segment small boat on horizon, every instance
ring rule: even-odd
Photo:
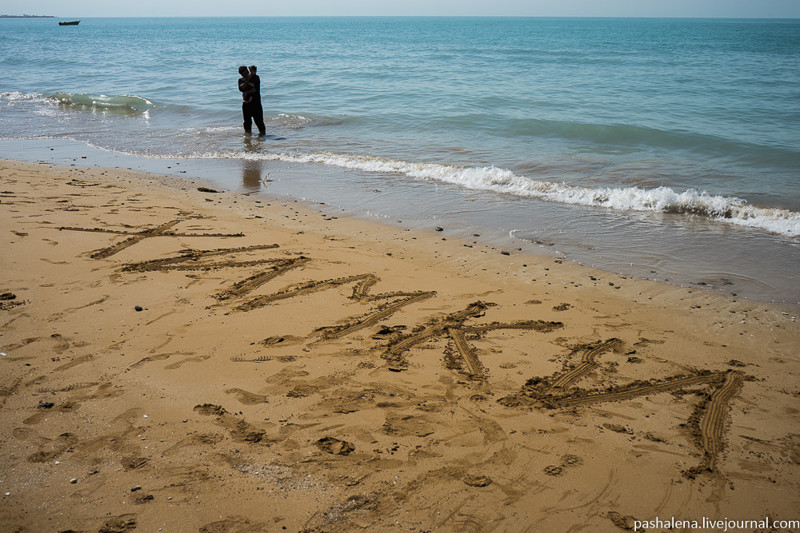
[[[73,21],[60,21],[59,20],[58,25],[61,26],[78,25],[80,22],[80,20],[75,20]]]

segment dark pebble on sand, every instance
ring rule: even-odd
[[[135,306],[135,311],[139,312],[143,311],[143,307],[142,307],[138,305]]]
[[[436,228],[435,226],[435,231],[439,232],[444,231],[442,227],[437,226]]]
[[[40,401],[38,405],[38,408],[49,409],[53,407],[54,407],[54,402]]]
[[[510,254],[510,252],[506,251],[501,251],[501,254],[504,255],[509,256]]]

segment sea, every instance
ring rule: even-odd
[[[56,19],[0,19],[0,157],[86,166],[116,166],[209,180],[236,192],[306,202],[319,208],[397,226],[433,231],[513,254],[538,254],[581,263],[612,272],[720,292],[753,300],[800,306],[800,19],[470,18],[258,17],[250,18],[86,18],[76,26],[59,26]],[[243,133],[237,68],[257,64],[268,135],[248,137]]]

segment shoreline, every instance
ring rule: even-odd
[[[552,257],[513,253],[435,233],[394,227],[312,209],[299,201],[220,192],[202,181],[108,168],[67,167],[0,160],[3,260],[0,400],[4,409],[0,522],[21,528],[194,531],[231,529],[312,531],[389,530],[399,526],[414,531],[565,529],[572,525],[610,531],[659,516],[797,520],[800,463],[798,367],[800,348],[795,314],[790,308],[608,273]]]
[[[265,200],[298,200],[308,207],[405,230],[432,232],[437,228],[443,228],[442,236],[459,239],[470,244],[539,257],[557,258],[610,273],[784,306],[792,312],[800,312],[800,295],[793,283],[797,273],[792,271],[794,248],[779,240],[777,256],[771,238],[756,234],[749,239],[745,228],[726,234],[726,229],[691,228],[692,221],[671,220],[668,215],[658,215],[657,226],[663,225],[662,235],[656,238],[648,220],[654,214],[618,213],[598,208],[581,208],[544,202],[535,206],[542,213],[533,215],[523,203],[501,196],[485,198],[483,193],[440,184],[396,183],[390,179],[374,181],[375,175],[361,176],[350,170],[318,165],[256,160],[153,158],[120,153],[69,140],[8,140],[0,141],[0,157],[86,168],[110,167],[185,178],[191,176],[208,182],[231,193],[258,196]],[[575,234],[576,228],[562,232],[559,225],[576,216],[587,218],[584,229]],[[619,228],[630,217],[634,225],[612,239],[604,228]],[[463,206],[478,206],[474,214],[468,214]],[[769,266],[753,257],[771,257]],[[637,224],[644,224],[645,230],[640,236],[635,229]],[[648,235],[657,240],[647,244]]]

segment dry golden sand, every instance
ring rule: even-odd
[[[626,278],[565,263],[442,239],[442,233],[422,234],[319,213],[297,203],[199,191],[200,183],[113,170],[68,168],[0,161],[1,333],[0,529],[4,531],[168,532],[353,531],[616,531],[653,518],[799,519],[800,505],[800,336],[791,311],[694,290]]]

